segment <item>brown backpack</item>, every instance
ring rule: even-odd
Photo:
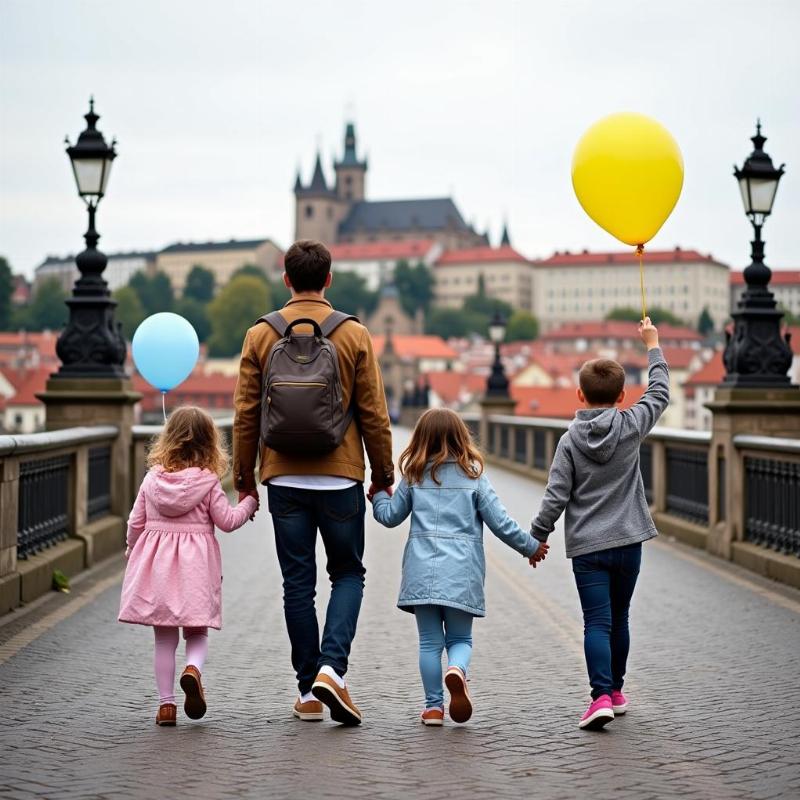
[[[320,324],[309,318],[299,318],[289,324],[278,310],[260,318],[258,322],[267,322],[281,337],[271,350],[262,380],[261,439],[263,444],[280,453],[299,457],[324,455],[339,446],[354,416],[353,402],[344,410],[339,364],[336,347],[329,337],[343,322],[359,318],[335,310]],[[313,334],[298,334],[293,332],[294,327],[303,324],[312,326]]]

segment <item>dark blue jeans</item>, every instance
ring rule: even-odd
[[[629,628],[629,607],[640,569],[642,544],[638,543],[574,557],[572,564],[584,618],[584,648],[593,699],[622,689],[630,643]]]
[[[340,675],[346,674],[351,644],[355,634],[362,600],[365,571],[363,566],[365,498],[362,483],[343,490],[312,490],[268,485],[269,508],[273,521],[277,551],[283,577],[285,619],[291,646],[291,657],[301,693],[309,693],[320,666],[329,665]],[[321,644],[315,606],[317,574],[315,552],[317,530],[319,530],[327,556],[327,570],[332,586]]]

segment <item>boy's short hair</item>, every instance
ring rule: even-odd
[[[588,403],[595,405],[613,405],[616,401],[625,384],[625,373],[623,368],[616,360],[604,358],[597,358],[584,363],[579,374],[579,385]]]
[[[331,256],[329,250],[320,242],[309,240],[300,240],[291,245],[284,257],[284,268],[291,284],[296,292],[305,292],[309,291],[318,292],[324,288],[331,266]]]

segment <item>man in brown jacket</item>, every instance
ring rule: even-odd
[[[394,480],[390,423],[381,374],[368,330],[352,319],[335,329],[330,338],[336,348],[341,377],[344,409],[353,404],[354,417],[339,446],[327,455],[307,458],[282,454],[264,446],[260,440],[262,381],[271,349],[279,337],[270,325],[260,322],[246,331],[235,398],[235,419],[233,433],[233,474],[241,498],[249,494],[257,497],[256,464],[259,460],[259,482],[268,486],[268,500],[283,579],[285,617],[300,694],[292,713],[301,720],[323,719],[323,702],[330,708],[331,718],[344,724],[359,724],[362,716],[350,697],[344,679],[362,600],[365,570],[363,566],[365,498],[363,488],[366,450],[371,470],[371,491],[390,486]],[[331,283],[331,255],[321,243],[301,239],[286,252],[284,282],[293,295],[281,312],[287,322],[308,317],[320,323],[334,310],[323,294]],[[327,554],[327,569],[332,586],[321,643],[315,609],[316,577],[315,547],[318,529]]]

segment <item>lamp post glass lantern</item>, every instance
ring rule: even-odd
[[[88,226],[84,238],[87,247],[75,258],[80,275],[76,281],[70,298],[66,301],[70,311],[68,323],[59,337],[56,350],[62,365],[54,377],[79,378],[115,378],[126,377],[124,367],[126,348],[119,324],[114,319],[115,300],[111,298],[108,286],[102,275],[108,259],[97,247],[99,239],[95,224],[97,206],[105,194],[112,163],[116,156],[114,140],[109,146],[96,126],[99,117],[94,111],[94,102],[92,97],[89,111],[84,117],[87,124],[74,146],[66,139],[67,148],[79,196],[85,201],[88,214]]]
[[[489,323],[489,337],[494,344],[495,352],[491,372],[487,382],[486,397],[509,398],[509,383],[503,367],[500,352],[500,345],[504,341],[506,332],[506,321],[498,309]]]
[[[770,156],[763,149],[766,139],[762,134],[760,119],[756,127],[756,134],[751,138],[754,148],[741,168],[734,167],[734,175],[738,181],[745,212],[753,225],[754,237],[751,243],[751,262],[743,273],[747,285],[732,315],[734,322],[733,334],[726,330],[726,345],[723,359],[726,371],[723,386],[734,388],[788,388],[791,383],[787,374],[792,361],[788,335],[781,335],[780,321],[784,314],[778,310],[773,294],[768,289],[771,271],[764,262],[764,242],[762,238],[762,229],[771,212],[785,164],[775,169]]]

